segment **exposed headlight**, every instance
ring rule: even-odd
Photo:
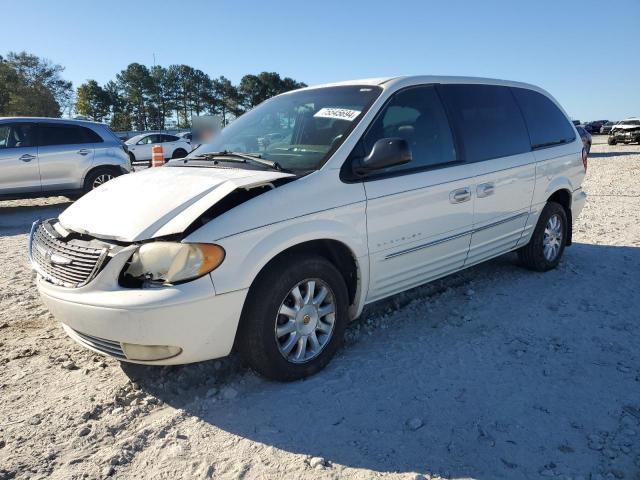
[[[207,244],[164,242],[150,242],[142,245],[133,255],[125,274],[137,279],[170,284],[195,279],[212,271],[220,265],[226,256],[223,248],[217,245]]]

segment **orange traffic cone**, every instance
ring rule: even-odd
[[[164,156],[163,149],[162,145],[153,145],[152,148],[152,156],[151,167],[158,167],[163,166],[165,162],[164,160]]]

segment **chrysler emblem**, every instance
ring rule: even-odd
[[[45,261],[51,265],[63,265],[63,266],[71,264],[73,260],[69,258],[62,255],[56,253],[49,249],[48,250],[40,246],[35,246],[43,257],[44,257]]]
[[[45,255],[45,257],[49,264],[54,265],[69,265],[72,263],[72,259],[63,256],[48,250]]]

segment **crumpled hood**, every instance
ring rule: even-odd
[[[148,169],[137,173],[124,175],[112,180],[81,198],[62,213],[59,218],[62,225],[67,229],[99,238],[132,242],[182,232],[205,211],[237,188],[247,188],[267,184],[278,179],[293,176],[282,172],[196,167],[163,167]]]

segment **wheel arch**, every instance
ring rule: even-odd
[[[91,174],[99,170],[105,170],[113,172],[117,175],[122,174],[122,170],[118,165],[106,164],[100,164],[91,167],[85,174],[83,178],[82,184],[84,188],[87,179]]]
[[[364,287],[362,281],[364,273],[362,269],[365,265],[361,264],[354,252],[348,245],[341,241],[333,238],[320,238],[309,240],[301,241],[282,249],[273,255],[261,266],[251,282],[249,291],[269,268],[276,263],[289,255],[304,253],[319,255],[325,258],[335,266],[342,275],[347,286],[349,305],[349,319],[357,318],[361,311],[364,303],[364,297],[362,293]],[[239,337],[243,327],[244,312],[249,298],[250,292],[245,298],[234,341],[234,351],[238,348]]]
[[[185,148],[181,146],[177,146],[177,147],[173,149],[170,156],[168,157],[169,159],[180,158],[185,158],[183,157],[176,157],[176,153],[179,152],[184,152],[184,156],[187,156],[189,153],[189,151]]]
[[[571,191],[567,188],[560,188],[555,191],[547,198],[547,202],[554,202],[560,204],[563,208],[567,217],[567,240],[566,245],[569,246],[572,244],[572,223],[573,225],[572,216],[572,210],[571,205],[572,199],[572,195]]]
[[[359,303],[358,295],[361,288],[361,277],[362,273],[358,259],[351,248],[339,240],[328,238],[321,239],[309,240],[294,244],[282,250],[270,258],[262,267],[254,278],[252,285],[259,279],[261,275],[269,269],[272,265],[288,255],[300,253],[318,255],[324,257],[336,267],[342,275],[346,283],[349,297],[349,303],[352,308]]]

